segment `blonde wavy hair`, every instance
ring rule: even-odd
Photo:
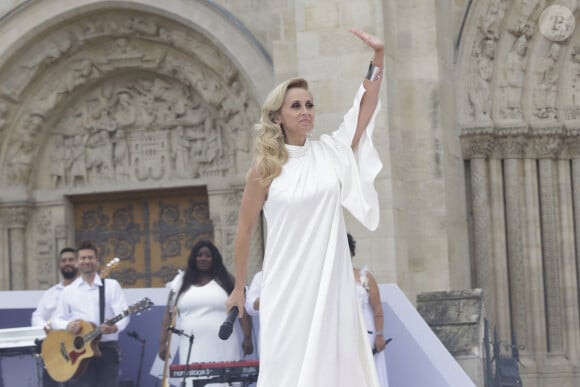
[[[308,82],[304,79],[300,78],[291,78],[280,84],[272,90],[266,99],[262,107],[260,122],[254,126],[258,132],[256,140],[254,144],[254,163],[257,168],[260,184],[265,187],[270,185],[274,178],[280,175],[283,165],[288,161],[288,153],[285,146],[285,137],[284,128],[275,122],[279,114],[288,90],[294,88],[298,88],[309,90]]]

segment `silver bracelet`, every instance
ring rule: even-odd
[[[375,334],[375,336],[382,336],[384,335],[383,332],[384,331],[376,331]]]
[[[369,68],[365,78],[372,82],[376,81],[381,79],[382,75],[382,68],[373,64],[372,60],[369,65]]]

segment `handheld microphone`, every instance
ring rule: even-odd
[[[182,335],[184,331],[185,330],[180,329],[176,329],[174,326],[169,326],[167,329],[167,330],[172,332],[178,335]]]
[[[219,329],[219,335],[218,333],[219,338],[223,340],[227,340],[231,335],[233,331],[233,324],[235,320],[238,315],[239,311],[237,306],[235,306],[230,309],[225,321],[222,324]]]

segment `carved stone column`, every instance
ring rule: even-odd
[[[25,207],[13,207],[3,209],[3,216],[8,232],[8,251],[9,273],[9,284],[8,288],[11,290],[24,290],[27,288],[26,283],[27,273],[26,260],[26,226],[28,222],[30,214],[29,208]]]
[[[474,251],[476,270],[476,287],[482,288],[488,314],[491,320],[495,322],[496,312],[495,300],[496,300],[492,269],[491,253],[490,218],[489,210],[490,208],[490,202],[488,193],[489,181],[486,169],[486,159],[482,158],[474,158],[470,160],[471,174],[471,182],[473,217]]]
[[[561,301],[560,286],[561,286],[559,254],[557,222],[557,210],[555,193],[556,183],[554,175],[554,160],[546,158],[539,160],[540,192],[540,201],[541,219],[543,238],[543,244],[546,314],[547,326],[548,352],[562,353],[564,348],[563,335],[563,326],[561,310]]]
[[[511,330],[509,284],[506,239],[504,185],[502,166],[502,160],[493,158],[488,161],[489,174],[491,213],[490,225],[492,264],[493,275],[495,279],[494,300],[496,309],[494,320],[489,319],[494,323],[500,337],[508,338]],[[485,301],[488,306],[488,301],[486,297]]]
[[[526,280],[522,241],[521,186],[521,176],[522,160],[514,158],[504,159],[505,202],[506,207],[507,245],[510,288],[512,334],[516,334],[516,339],[518,343],[529,343],[528,324],[526,317],[527,300],[526,295]]]
[[[529,294],[528,317],[531,322],[530,331],[530,342],[525,344],[532,353],[545,353],[547,349],[546,334],[543,269],[541,220],[539,211],[538,172],[536,159],[525,159],[523,163],[524,171],[524,180],[523,185],[524,195],[523,212],[525,216],[525,221],[522,225],[523,247],[523,255],[527,261],[527,290]]]
[[[574,364],[578,364],[579,351],[580,347],[580,329],[579,312],[577,307],[578,303],[578,296],[577,265],[575,257],[574,222],[573,215],[574,207],[572,193],[571,169],[569,160],[557,160],[556,164],[558,176],[559,195],[558,199],[559,207],[561,239],[561,264],[560,271],[562,278],[561,288],[564,308],[563,313],[565,329],[563,333],[564,335],[566,356]]]

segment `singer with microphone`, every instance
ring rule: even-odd
[[[251,334],[251,320],[247,315],[240,319],[241,329],[236,329],[237,312],[226,313],[225,301],[234,288],[233,276],[229,273],[224,265],[221,254],[215,245],[209,241],[200,241],[193,246],[188,259],[187,270],[179,272],[169,286],[175,295],[175,299],[173,303],[177,309],[175,325],[171,326],[168,319],[164,319],[164,323],[162,327],[159,355],[164,360],[168,351],[167,344],[169,335],[173,333],[175,339],[179,341],[179,364],[185,364],[189,353],[189,364],[200,362],[225,362],[242,360],[243,356],[253,352],[253,346]],[[207,386],[221,386],[221,384],[211,384]],[[189,381],[187,385],[191,386],[193,382]],[[241,330],[242,338],[237,332]],[[165,315],[171,315],[169,311]]]

